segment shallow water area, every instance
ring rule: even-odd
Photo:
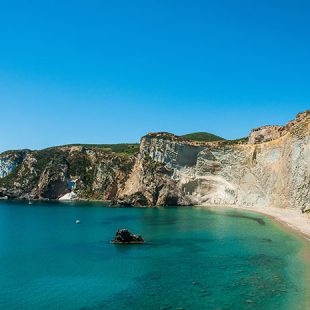
[[[31,206],[24,202],[0,201],[0,309],[193,309],[306,309],[309,289],[307,262],[303,253],[306,241],[265,216],[244,211],[225,209],[217,210],[197,207],[189,208],[110,208],[101,203],[60,203],[34,202]],[[118,228],[127,228],[133,232],[142,235],[147,243],[132,245],[118,245],[110,243]],[[74,224],[78,218],[81,224]]]

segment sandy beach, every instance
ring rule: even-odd
[[[217,206],[213,208],[221,207],[237,209],[249,211],[256,213],[260,213],[268,216],[284,224],[299,233],[309,241],[310,241],[310,218],[307,214],[302,214],[301,211],[290,209],[286,209],[271,207],[265,208],[267,207],[246,207],[230,205],[228,206]],[[214,206],[203,206],[206,207],[212,207]]]

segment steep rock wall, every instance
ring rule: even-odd
[[[278,126],[260,128],[251,132],[248,143],[217,142],[207,143],[200,143],[187,140],[166,133],[150,134],[142,138],[140,148],[140,154],[134,170],[127,181],[123,191],[119,192],[118,201],[122,202],[124,196],[129,204],[130,198],[138,194],[143,194],[148,205],[175,204],[237,204],[247,206],[270,206],[290,208],[305,209],[310,207],[310,113],[307,111],[298,115],[295,120],[282,127]],[[168,177],[159,177],[159,172],[149,177],[146,163],[152,161],[161,165],[163,169],[169,169]],[[170,199],[169,193],[175,198]],[[148,199],[154,196],[158,199]]]
[[[4,197],[22,199],[58,199],[74,190],[77,198],[82,199],[87,199],[110,200],[114,198],[118,191],[124,184],[135,162],[135,156],[128,156],[125,154],[118,154],[98,148],[88,148],[77,146],[69,146],[67,147],[58,147],[37,151],[28,151],[20,161],[15,161],[15,167],[4,177],[0,179],[0,197]]]

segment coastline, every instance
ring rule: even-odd
[[[262,207],[247,207],[232,205],[201,205],[198,207],[203,207],[213,209],[231,209],[243,211],[248,211],[254,213],[265,215],[281,225],[283,229],[285,229],[297,235],[302,239],[303,243],[303,248],[300,253],[304,259],[306,263],[306,280],[309,287],[310,287],[310,222],[310,216],[304,215],[300,212],[296,210],[271,207],[266,208]],[[310,308],[310,294],[307,294],[306,299],[306,305],[307,309]]]
[[[216,209],[217,208],[234,209],[238,210],[243,210],[255,213],[263,214],[288,227],[304,238],[309,242],[310,240],[310,217],[305,214],[303,214],[299,211],[290,209],[277,208],[273,207],[248,207],[232,205],[200,205],[200,207],[212,208]]]

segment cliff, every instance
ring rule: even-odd
[[[56,147],[38,151],[13,151],[1,154],[0,159],[1,164],[0,168],[0,172],[3,176],[0,180],[0,197],[16,199],[58,199],[70,192],[74,192],[79,199],[91,199],[110,200],[115,197],[119,187],[125,182],[134,164],[135,157],[127,152],[114,152],[107,148],[88,146],[70,146]]]
[[[135,166],[118,198],[119,202],[137,204],[136,197],[150,205],[160,205],[217,204],[251,206],[272,206],[286,208],[293,208],[305,210],[310,207],[310,110],[297,115],[296,119],[284,126],[267,126],[256,129],[251,132],[248,140],[210,142],[206,143],[187,140],[167,133],[151,133],[141,139],[140,150]],[[148,168],[151,162],[154,166],[153,169]]]
[[[297,115],[296,119],[283,126],[265,126],[252,130],[248,138],[235,141],[222,140],[209,142],[197,141],[167,133],[150,133],[142,138],[139,151],[127,152],[117,151],[95,146],[71,146],[57,147],[39,151],[13,151],[0,154],[0,196],[9,198],[58,199],[68,193],[73,191],[79,199],[89,199],[112,200],[114,204],[129,205],[174,205],[217,204],[251,206],[269,206],[307,210],[310,206],[310,110]]]

